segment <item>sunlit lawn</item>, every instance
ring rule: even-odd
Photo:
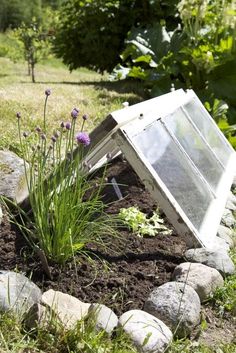
[[[87,127],[88,132],[110,113],[109,112],[122,108],[122,102],[127,101],[133,104],[144,99],[144,94],[141,85],[134,82],[109,82],[109,74],[103,75],[84,69],[77,70],[70,73],[66,67],[57,60],[52,59],[42,64],[36,65],[36,83],[32,84],[30,76],[27,75],[27,67],[26,63],[14,63],[6,58],[0,58],[0,133],[1,137],[0,142],[0,149],[6,148],[15,149],[17,145],[16,112],[21,112],[22,118],[22,124],[25,130],[29,131],[42,124],[44,101],[45,97],[44,93],[47,88],[51,89],[52,93],[48,101],[48,108],[47,123],[49,131],[57,128],[61,121],[67,121],[70,117],[71,108],[77,107],[81,110],[81,114],[87,113],[90,117]]]

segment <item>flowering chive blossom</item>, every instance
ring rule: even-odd
[[[74,108],[71,112],[71,116],[74,120],[75,119],[78,117],[79,111],[77,108]]]
[[[16,116],[19,120],[21,118],[21,114],[22,113],[18,112],[17,111]]]
[[[51,89],[46,89],[45,91],[45,95],[48,96],[51,94]]]
[[[35,131],[36,129],[36,132],[40,133],[42,131],[40,127],[36,127]]]
[[[88,134],[83,132],[81,132],[76,135],[76,139],[78,144],[83,144],[84,146],[88,146],[90,143],[90,138]]]
[[[54,136],[53,137],[52,135],[51,140],[54,144],[57,140],[58,139]]]
[[[71,129],[71,123],[69,122],[68,121],[65,125],[66,129],[69,130]]]
[[[28,133],[27,132],[23,132],[23,136],[26,138],[28,135]]]
[[[84,114],[82,118],[84,119],[82,120],[87,120],[88,119],[88,115],[86,114]]]
[[[42,140],[46,140],[46,135],[45,134],[41,134],[41,138]]]
[[[61,128],[64,128],[65,127],[65,123],[62,121],[60,125]]]

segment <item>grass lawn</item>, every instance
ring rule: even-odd
[[[48,87],[53,91],[49,98],[48,103],[47,125],[50,132],[57,128],[61,121],[67,121],[70,117],[71,110],[76,106],[80,109],[82,114],[88,114],[90,118],[87,125],[89,131],[108,115],[109,112],[122,108],[122,102],[127,101],[131,104],[139,102],[145,98],[144,92],[141,85],[134,82],[109,82],[108,75],[103,75],[84,69],[77,70],[70,73],[67,68],[55,59],[49,60],[43,64],[36,65],[36,83],[32,84],[30,76],[27,75],[27,67],[26,63],[14,63],[6,58],[0,58],[0,65],[1,69],[0,76],[0,149],[7,149],[15,150],[18,142],[16,124],[16,112],[21,112],[22,118],[22,124],[27,132],[33,129],[38,125],[42,125],[43,109],[45,96],[44,92]],[[78,121],[78,130],[80,125]]]

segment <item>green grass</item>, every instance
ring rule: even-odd
[[[80,321],[74,329],[66,330],[59,324],[52,321],[47,328],[37,327],[39,328],[28,331],[15,315],[11,313],[2,313],[0,316],[0,353],[34,353],[38,352],[45,353],[135,353],[137,352],[124,332],[118,329],[115,335],[112,339],[107,335],[105,331],[95,332],[93,321],[86,323],[86,330],[85,327],[85,322]]]
[[[234,316],[236,316],[236,274],[227,277],[224,281],[224,285],[216,290],[210,299],[210,300],[213,304],[218,312],[219,315],[224,316],[225,312],[229,312]],[[235,249],[231,251],[231,257],[236,267],[236,249]]]
[[[108,82],[108,75],[103,75],[84,69],[77,70],[71,73],[68,70],[60,61],[52,58],[42,64],[36,65],[36,84],[31,83],[31,79],[27,74],[27,65],[23,62],[13,63],[10,59],[6,58],[0,57],[0,65],[1,69],[0,78],[0,149],[7,149],[16,150],[18,143],[16,124],[16,112],[21,112],[22,116],[22,124],[27,131],[34,129],[35,126],[42,125],[43,108],[44,100],[44,93],[47,88],[51,88],[52,92],[48,102],[48,113],[47,124],[49,131],[57,128],[62,120],[66,121],[69,119],[71,110],[75,107],[79,108],[83,114],[88,114],[90,118],[87,125],[89,131],[108,115],[112,111],[122,108],[122,102],[128,101],[132,104],[142,101],[144,98],[144,92],[141,86],[134,82]]]

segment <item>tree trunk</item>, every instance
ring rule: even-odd
[[[31,63],[31,74],[32,82],[35,83],[35,73],[34,69],[35,65],[33,61]]]

